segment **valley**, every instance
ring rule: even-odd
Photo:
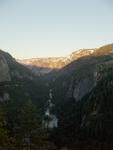
[[[90,150],[102,150],[105,144],[108,149],[112,149],[113,131],[113,82],[113,44],[109,44],[98,48],[90,49],[82,49],[74,52],[67,57],[51,58],[36,58],[20,60],[17,60],[6,52],[0,50],[0,144],[0,150],[7,150],[8,146],[10,150],[20,150],[24,149],[37,150],[62,150],[64,146],[70,150],[85,150],[89,147]]]

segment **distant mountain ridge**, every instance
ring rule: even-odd
[[[113,52],[113,44],[109,44],[98,48],[86,49],[81,49],[73,52],[69,55],[65,57],[55,57],[39,58],[23,59],[17,59],[17,63],[18,62],[26,66],[36,75],[42,75],[47,74],[54,70],[58,70],[61,69],[72,62],[83,57],[94,55],[100,55],[107,54]]]
[[[53,70],[55,69],[55,70],[63,68],[65,66],[73,61],[78,59],[82,57],[91,55],[96,49],[81,49],[72,53],[66,57],[55,57],[41,58],[37,58],[25,59],[21,59],[23,60],[19,59],[17,61],[22,64],[23,64],[28,67],[28,68],[32,70],[33,73],[38,74],[45,74],[49,73]]]
[[[31,65],[39,67],[49,68],[53,69],[57,68],[55,69],[59,69],[63,67],[72,61],[84,56],[86,56],[91,54],[96,50],[94,49],[81,49],[72,53],[66,57],[51,57],[39,58],[23,59],[17,59],[17,61],[23,64],[27,65]]]

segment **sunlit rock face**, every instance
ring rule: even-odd
[[[0,51],[0,82],[6,81],[10,81],[11,79],[9,72],[9,68],[7,62],[5,58],[1,53]]]
[[[34,74],[39,75],[43,75],[47,74],[56,69],[57,70],[61,69],[67,65],[73,62],[74,61],[84,57],[92,56],[92,55],[94,56],[95,54],[95,56],[110,54],[112,58],[113,58],[113,54],[112,56],[111,53],[113,53],[113,44],[109,44],[99,48],[87,49],[81,49],[73,52],[69,55],[65,57],[57,57],[41,58],[33,58],[29,59],[17,60],[19,63],[23,64],[29,68]]]
[[[20,63],[23,64],[29,68],[34,74],[39,75],[47,74],[54,70],[58,70],[62,68],[67,65],[73,61],[78,59],[82,57],[91,55],[95,50],[96,49],[83,49],[76,51],[65,57],[57,57],[41,58],[34,58],[30,59],[16,60]]]

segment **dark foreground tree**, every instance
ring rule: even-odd
[[[37,134],[40,134],[40,122],[39,115],[35,106],[32,102],[31,100],[28,100],[21,109],[19,114],[18,117],[18,127],[15,135],[16,143],[22,146],[23,145],[28,146],[32,145],[35,138]]]
[[[4,111],[0,108],[0,150],[2,149],[2,150],[6,149],[6,145],[8,145],[8,137],[6,125],[6,120]]]

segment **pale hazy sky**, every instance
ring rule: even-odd
[[[101,46],[109,43],[113,43],[113,0],[0,0],[0,48],[11,53],[14,57],[19,58],[41,57],[56,56],[64,56],[70,53],[75,50],[82,48],[93,48]]]

